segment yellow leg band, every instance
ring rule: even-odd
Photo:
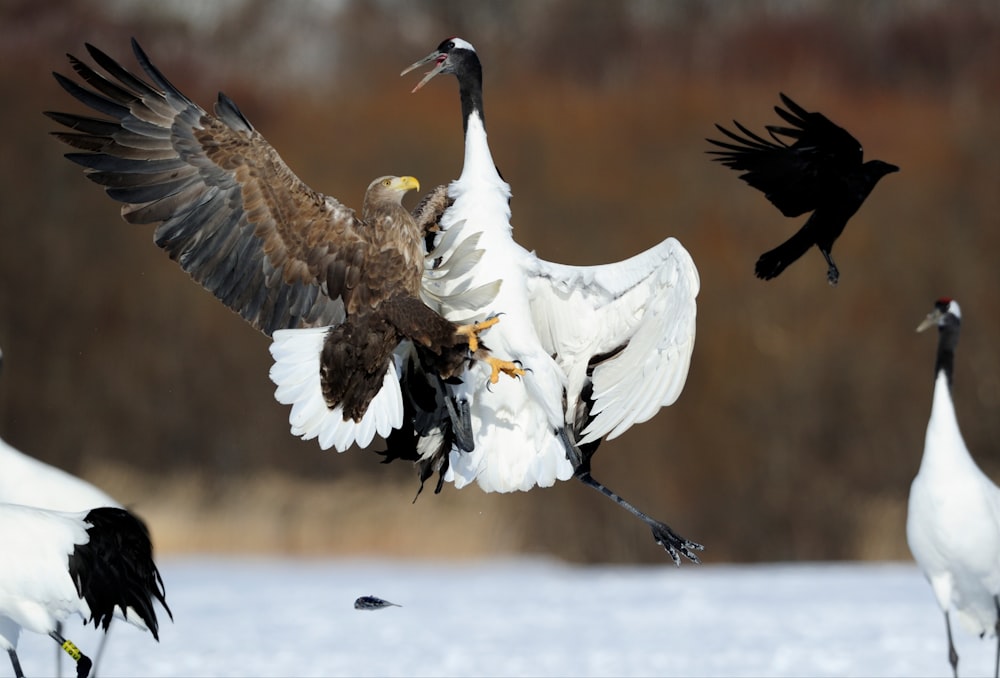
[[[65,640],[61,647],[68,654],[76,661],[79,661],[82,655],[82,653],[77,646],[70,641],[69,640]]]

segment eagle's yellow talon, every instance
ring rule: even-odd
[[[484,321],[460,326],[456,329],[456,333],[467,338],[467,340],[470,352],[474,353],[479,350],[478,337],[478,333],[487,329],[499,322],[499,316],[494,316]]]
[[[521,368],[515,362],[507,361],[492,357],[487,357],[485,360],[490,364],[492,372],[490,378],[490,383],[493,384],[497,383],[501,372],[513,378],[522,377],[526,372]]]

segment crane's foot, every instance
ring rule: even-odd
[[[494,315],[483,321],[465,325],[461,325],[456,328],[456,334],[466,338],[470,352],[475,353],[479,348],[479,333],[488,329],[499,322],[499,315]]]
[[[59,632],[54,630],[48,634],[60,645],[62,650],[68,654],[77,662],[77,678],[87,678],[91,671],[93,664],[90,658],[85,655],[76,645],[62,636]]]
[[[588,468],[590,459],[586,459],[584,463],[576,466],[575,477],[585,484],[600,492],[643,521],[650,527],[655,541],[667,551],[676,565],[680,565],[680,555],[683,555],[696,564],[700,564],[700,560],[694,551],[704,550],[704,546],[679,536],[666,524],[652,518],[638,509],[619,495],[592,477]],[[576,458],[582,458],[578,449],[575,453],[566,455],[572,461]],[[568,438],[564,436],[564,441],[568,442]]]
[[[704,546],[679,536],[668,526],[662,522],[652,521],[650,525],[654,538],[659,545],[663,546],[670,555],[676,565],[680,566],[680,555],[683,555],[694,563],[699,564],[700,560],[695,552],[704,550]]]

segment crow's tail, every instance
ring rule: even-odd
[[[769,280],[778,276],[791,264],[801,257],[815,242],[804,227],[786,241],[775,248],[761,255],[755,264],[755,273],[758,278]]]

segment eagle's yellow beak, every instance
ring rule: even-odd
[[[420,191],[420,185],[417,179],[411,176],[402,176],[395,179],[393,187],[398,190],[405,191],[413,190]]]

